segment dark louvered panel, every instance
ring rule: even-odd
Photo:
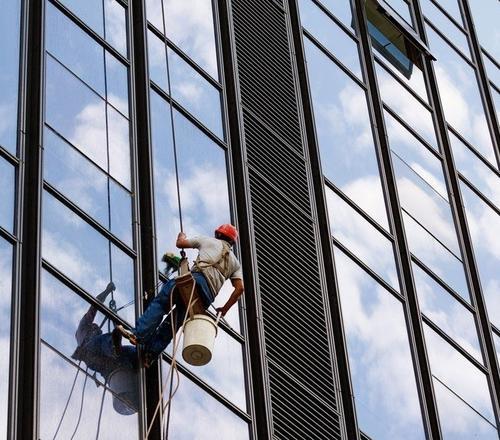
[[[341,439],[341,432],[339,415],[331,405],[324,400],[323,396],[313,394],[272,362],[269,362],[270,382],[274,428],[274,439],[279,440],[293,440],[298,439],[323,440]]]
[[[311,199],[309,165],[302,139],[301,127],[287,25],[286,8],[271,0],[232,0],[238,73],[243,111],[243,123],[251,208],[260,301],[262,308],[265,350],[270,387],[273,437],[277,439],[340,439],[340,432],[334,374],[334,363],[325,311],[326,307],[320,270],[321,263],[316,244],[315,211]]]
[[[239,0],[234,2],[233,15],[238,56],[238,66],[242,103],[260,117],[275,131],[292,146],[302,151],[299,121],[295,96],[293,73],[289,51],[288,37],[283,10],[276,6],[274,2]]]

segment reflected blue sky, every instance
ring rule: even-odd
[[[127,29],[126,25],[127,21],[125,8],[115,0],[104,0],[105,20],[105,39],[116,49],[127,58]]]
[[[494,325],[500,327],[500,253],[500,217],[465,185],[461,183],[461,190],[467,217],[467,221],[473,244],[475,257],[481,280],[481,285],[488,311],[489,318]]]
[[[476,31],[481,44],[496,60],[500,60],[500,32],[498,24],[498,20],[500,12],[500,5],[498,1],[494,0],[468,0],[471,10]]]
[[[169,437],[178,440],[247,440],[249,437],[248,424],[242,420],[215,400],[184,376],[181,374],[179,388],[174,398],[171,410]],[[162,370],[165,381],[170,365],[163,361]],[[168,388],[165,393],[168,397]],[[185,423],[191,421],[196,423]]]
[[[61,0],[59,1],[68,8],[91,28],[100,35],[104,37],[103,8],[103,0],[87,0],[83,2],[79,0]]]
[[[483,55],[483,59],[487,73],[488,76],[491,81],[494,82],[497,87],[500,87],[500,69],[485,55]]]
[[[13,232],[14,220],[15,183],[15,167],[2,158],[0,158],[0,226],[10,232]]]
[[[396,290],[399,291],[399,284],[396,271],[392,243],[379,232],[337,195],[326,187],[326,196],[332,234],[352,252],[377,273]]]
[[[378,440],[409,439],[425,439],[422,423],[418,398],[402,304],[387,291],[379,285],[339,250],[335,248],[335,261],[348,347],[350,368],[352,376],[359,427],[371,437]]]
[[[19,39],[20,31],[20,0],[11,0],[6,2],[2,2],[2,12],[0,15],[0,58],[2,61],[0,64],[0,145],[12,153],[16,155],[17,119],[18,91],[19,73],[19,56],[20,44]]]
[[[0,321],[0,367],[3,374],[0,375],[0,436],[7,439],[7,415],[8,395],[10,348],[10,327],[12,275],[12,267],[13,249],[11,245],[0,237],[0,315],[2,319]]]
[[[420,310],[425,315],[479,361],[483,363],[474,317],[475,316],[456,300],[444,289],[428,275],[417,264],[412,264],[414,279],[419,301]]]
[[[384,201],[368,112],[365,92],[330,60],[308,39],[304,38],[309,78],[314,108],[314,115],[321,156],[322,173],[386,229],[389,229],[387,220]]]
[[[412,21],[408,4],[405,0],[386,0],[386,4],[387,2],[398,14],[401,17],[411,26],[412,26]]]
[[[308,31],[337,58],[355,74],[361,81],[362,79],[357,44],[354,40],[350,37],[332,20],[310,0],[300,0],[299,4],[300,12],[300,18],[302,26]]]
[[[437,3],[441,5],[461,26],[463,26],[463,22],[461,13],[458,1],[459,2],[461,0],[437,0]]]
[[[495,164],[495,158],[491,139],[485,116],[474,70],[435,32],[427,25],[427,33],[431,51],[437,59],[435,63],[435,69],[441,100],[447,121],[490,162]]]
[[[497,357],[499,364],[500,362],[500,336],[496,335],[498,334],[493,333],[493,337],[496,349]]]
[[[129,111],[128,88],[128,68],[120,61],[108,52],[106,52],[106,65],[107,87],[107,96],[108,102],[112,104],[116,108],[125,116],[128,117]]]
[[[351,28],[353,19],[351,10],[350,1],[326,0],[321,0],[321,3],[341,21],[349,28]]]
[[[423,325],[426,344],[432,375],[453,391],[457,395],[478,412],[491,423],[495,424],[495,419],[488,387],[486,376],[456,350],[425,324]],[[474,412],[469,419],[461,420],[458,426],[462,430],[473,431],[476,421],[473,420],[479,416]],[[452,418],[449,413],[453,414],[454,405],[444,405],[438,403],[438,410],[442,418],[446,419],[450,416],[450,420],[457,420],[457,418]],[[459,399],[455,395],[452,400]]]

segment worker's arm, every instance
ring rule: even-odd
[[[231,295],[224,306],[216,309],[218,313],[219,311],[224,317],[229,310],[238,300],[244,291],[243,279],[231,279],[231,282],[234,288],[234,289]]]
[[[82,318],[79,325],[91,325],[94,320],[97,313],[97,309],[95,306],[91,305],[88,310]],[[97,300],[103,303],[111,292],[115,290],[115,286],[113,282],[110,282],[107,286],[105,290],[96,296]]]
[[[188,248],[192,248],[192,244],[191,243],[187,238],[186,234],[183,232],[179,232],[176,242],[176,247],[180,249]]]

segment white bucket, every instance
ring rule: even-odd
[[[203,366],[210,362],[215,339],[217,332],[217,323],[210,316],[199,314],[195,314],[193,318],[187,321],[184,326],[184,338],[182,355],[184,360],[191,365],[196,366]]]

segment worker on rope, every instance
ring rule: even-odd
[[[101,374],[107,383],[112,375],[119,371],[128,373],[127,377],[134,377],[137,381],[137,349],[132,346],[122,346],[116,341],[122,337],[116,331],[104,333],[99,325],[94,322],[98,309],[92,305],[80,320],[75,336],[78,345],[72,356],[75,360],[85,362],[88,368]],[[138,394],[134,389],[131,393],[125,394],[115,389],[110,385],[111,390],[115,392],[113,405],[120,414],[130,414],[137,411],[138,405]],[[114,282],[110,282],[104,291],[97,295],[96,299],[103,303],[111,292],[115,290]]]
[[[191,270],[192,275],[196,283],[204,308],[208,309],[215,299],[226,280],[230,279],[234,289],[224,306],[216,309],[223,317],[238,300],[244,290],[241,266],[231,249],[238,237],[238,231],[233,225],[224,224],[215,229],[215,238],[200,236],[189,239],[182,231],[178,234],[176,245],[179,249],[192,248],[198,249],[198,255]],[[119,325],[116,329],[134,345],[141,344],[143,364],[147,368],[157,358],[168,345],[173,338],[171,320],[174,319],[175,329],[178,330],[182,325],[186,312],[186,308],[179,295],[174,295],[171,302],[170,297],[176,286],[174,278],[164,284],[160,292],[152,301],[141,317],[137,320],[136,327],[130,331]],[[170,313],[162,323],[163,315]],[[170,310],[171,303],[176,305]]]

